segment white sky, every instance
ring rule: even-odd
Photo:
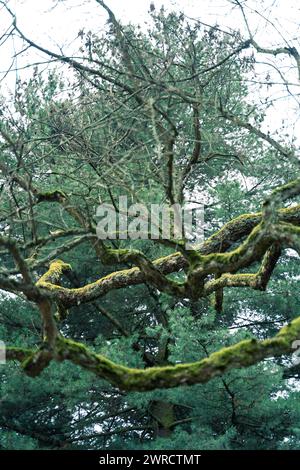
[[[72,35],[76,36],[79,29],[84,25],[88,28],[97,29],[107,18],[106,12],[93,0],[11,0],[7,3],[17,14],[19,25],[32,34],[37,38],[44,38],[48,35],[52,37],[56,37],[58,42],[71,40]],[[280,33],[288,38],[299,31],[299,20],[300,2],[295,0],[270,0],[254,1],[247,1],[254,11],[256,9],[267,18],[271,15],[272,20],[276,22],[280,29],[279,34],[275,35],[275,29],[270,36],[270,28],[266,28],[266,23],[264,19],[256,14],[251,14],[251,9],[246,10],[253,25],[253,31],[258,30],[258,38],[263,38],[265,43],[271,44],[277,41],[281,42]],[[221,25],[235,28],[240,26],[243,30],[241,14],[237,8],[233,9],[228,0],[153,0],[157,10],[163,5],[168,9],[182,10],[186,15],[214,24],[216,20]],[[107,0],[107,4],[123,22],[133,21],[141,23],[146,20],[151,0]]]
[[[48,46],[56,44],[70,46],[76,37],[79,30],[83,28],[90,29],[94,31],[100,30],[107,18],[107,13],[93,0],[7,0],[8,6],[16,13],[19,27],[29,36],[35,40]],[[247,12],[253,31],[257,31],[257,39],[262,41],[264,45],[283,44],[282,34],[287,39],[298,38],[300,18],[300,2],[293,0],[268,0],[258,1],[252,0],[247,3],[253,10],[258,9],[261,14],[267,18],[270,17],[276,24],[279,29],[278,33],[271,25],[266,25],[265,19],[252,12],[250,7]],[[180,11],[193,18],[198,18],[202,21],[212,24],[216,22],[221,26],[245,31],[240,11],[232,6],[229,0],[153,0],[157,11],[163,4],[168,9]],[[107,0],[107,4],[123,22],[138,22],[142,24],[146,23],[151,0]],[[8,24],[9,18],[2,8],[0,12],[0,34]],[[1,63],[4,56],[1,51]]]
[[[80,43],[76,38],[80,29],[91,30],[95,32],[102,30],[108,14],[93,0],[9,0],[8,5],[16,13],[19,27],[25,34],[36,42],[58,52],[61,46],[66,54],[76,55]],[[265,47],[279,45],[287,46],[284,40],[288,39],[290,45],[294,45],[300,49],[298,38],[300,34],[300,1],[292,0],[247,0],[247,15],[252,29],[258,42]],[[181,10],[187,15],[210,24],[218,23],[220,27],[225,28],[240,29],[247,36],[241,13],[238,9],[233,7],[229,0],[153,0],[157,11],[163,4],[166,9]],[[299,104],[296,100],[286,96],[286,91],[280,86],[275,86],[268,90],[264,88],[263,93],[267,92],[270,96],[279,98],[268,113],[265,129],[269,126],[272,132],[279,128],[283,117],[288,120],[290,138],[294,136],[298,139],[300,128],[299,119]],[[148,12],[151,0],[107,0],[107,4],[122,22],[137,22],[146,26],[145,22],[149,21]],[[17,64],[18,72],[11,72],[2,83],[2,93],[7,93],[7,87],[13,91],[16,77],[27,78],[33,69],[19,70],[23,66],[45,58],[39,53],[31,51],[17,57]],[[13,54],[22,48],[21,43],[16,40],[9,40],[0,49],[0,75],[10,66]],[[290,70],[292,62],[281,56],[276,57],[259,55],[260,60],[266,59],[268,63],[280,64],[288,80],[293,83],[299,83],[295,68]],[[270,69],[273,80],[280,80],[278,75],[271,66],[261,65],[256,68],[264,78]],[[2,8],[0,12],[0,37],[9,24],[10,18]],[[300,92],[299,86],[290,89],[295,94]],[[254,99],[258,102],[259,96],[256,90]],[[275,25],[275,29],[267,20],[269,18]],[[258,15],[255,10],[259,11]]]

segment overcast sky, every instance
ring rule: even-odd
[[[7,2],[17,16],[19,25],[28,35],[41,42],[64,44],[70,44],[76,37],[79,30],[84,27],[87,29],[100,30],[107,18],[107,13],[93,0],[11,0]],[[299,37],[300,2],[293,0],[270,0],[256,1],[247,1],[248,8],[247,12],[253,31],[257,33],[257,38],[267,45],[284,42],[280,35],[290,39]],[[240,11],[232,6],[228,0],[153,0],[157,10],[163,5],[167,9],[180,10],[189,16],[212,24],[216,22],[223,27],[239,28],[243,31],[244,27]],[[137,22],[144,24],[147,18],[151,0],[107,0],[107,4],[123,22]],[[7,24],[8,18],[2,10],[0,21],[0,30],[2,32]],[[278,28],[278,32],[264,19],[269,17],[275,22]],[[261,16],[254,13],[257,8]]]
[[[75,40],[80,29],[85,28],[86,30],[101,31],[107,18],[107,13],[93,0],[8,0],[8,5],[16,14],[19,27],[29,36],[37,42],[44,44],[48,47],[52,46],[63,45],[68,51],[72,50],[76,53],[77,44]],[[266,46],[279,44],[283,44],[285,38],[290,39],[299,37],[300,2],[293,0],[270,0],[258,1],[254,0],[247,2],[248,7],[247,12],[252,31],[256,33],[256,38]],[[180,11],[193,18],[198,18],[210,24],[216,23],[225,28],[241,29],[245,33],[245,29],[239,9],[233,7],[229,0],[153,0],[157,10],[163,5],[168,9]],[[151,0],[107,0],[107,4],[112,8],[116,15],[123,22],[138,22],[143,25],[149,20],[148,12]],[[6,65],[13,53],[13,43],[6,44],[6,48],[1,48],[1,68]],[[10,17],[2,9],[0,17],[0,35],[4,32],[10,21]],[[278,30],[265,20],[269,18],[275,23]],[[260,15],[254,13],[258,8]]]
[[[47,34],[60,40],[70,40],[71,34],[75,35],[84,24],[88,28],[100,28],[107,17],[106,12],[93,0],[88,1],[82,0],[11,0],[7,3],[17,14],[20,25],[27,31],[32,33],[37,37],[41,37]],[[256,29],[261,37],[270,44],[280,39],[274,29],[270,37],[270,27],[266,27],[266,22],[264,18],[254,14],[250,10],[258,10],[265,18],[271,17],[280,28],[280,33],[290,38],[293,32],[299,31],[299,18],[300,2],[295,0],[270,0],[256,1],[247,1],[249,7],[247,11],[254,30]],[[242,18],[238,9],[231,6],[229,0],[154,0],[155,7],[158,9],[163,5],[168,9],[180,10],[190,16],[213,24],[216,20],[220,25],[226,25],[233,28],[242,27]],[[143,22],[147,19],[147,14],[151,0],[107,0],[107,5],[111,7],[118,17],[124,21]]]
[[[40,44],[57,51],[62,47],[65,53],[76,55],[79,45],[78,32],[82,29],[98,32],[102,30],[107,19],[107,13],[93,0],[9,0],[8,5],[16,14],[19,26],[25,34]],[[247,13],[252,31],[256,34],[256,38],[263,46],[286,45],[285,41],[289,40],[289,45],[294,45],[299,48],[300,2],[293,0],[267,0],[261,1],[247,0]],[[222,28],[239,29],[246,34],[241,13],[238,9],[233,7],[229,0],[154,0],[155,8],[159,9],[163,4],[168,9],[183,11],[186,15],[210,24],[218,23]],[[295,100],[288,97],[286,92],[283,88],[278,86],[267,92],[278,99],[274,107],[268,115],[268,124],[273,130],[279,127],[283,115],[290,119],[292,134],[299,134],[298,118],[299,114],[299,106]],[[123,23],[131,21],[145,26],[149,18],[148,13],[151,0],[107,0],[108,5]],[[11,72],[2,83],[2,93],[6,92],[7,87],[13,90],[16,77],[26,78],[31,73],[30,69],[20,70],[23,66],[42,58],[41,54],[31,50],[27,53],[17,57],[17,64],[18,71]],[[0,72],[5,71],[10,66],[13,54],[21,48],[21,43],[16,40],[9,40],[0,49]],[[267,62],[281,65],[289,80],[293,83],[297,83],[297,74],[295,69],[290,70],[291,61],[267,56]],[[0,36],[4,33],[11,20],[2,8],[0,12]],[[264,64],[259,70],[264,75],[268,69]],[[294,87],[292,91],[299,94],[299,87]]]

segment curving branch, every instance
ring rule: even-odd
[[[51,360],[61,361],[68,360],[104,379],[120,389],[131,391],[145,391],[160,388],[169,388],[184,385],[190,385],[207,382],[213,378],[222,375],[231,369],[251,366],[266,358],[288,354],[294,352],[293,342],[300,338],[300,316],[279,331],[277,335],[272,338],[262,341],[251,339],[242,341],[232,346],[226,347],[197,362],[177,365],[142,369],[133,369],[115,363],[106,358],[91,351],[82,344],[58,336],[55,343],[55,347],[53,351],[42,349],[37,352],[15,348],[7,348],[7,359],[20,361],[26,373],[33,377],[41,373]]]
[[[204,289],[207,296],[213,292],[217,292],[225,287],[249,287],[258,290],[266,290],[267,285],[271,277],[272,273],[281,254],[281,247],[276,243],[267,250],[265,254],[258,272],[253,274],[234,274],[226,273],[212,281],[207,282]]]
[[[278,47],[272,48],[261,47],[255,40],[249,25],[243,4],[238,0],[232,0],[232,2],[238,6],[241,11],[244,21],[246,27],[249,35],[249,39],[248,42],[255,48],[257,52],[275,56],[283,54],[293,58],[296,64],[298,75],[300,81],[300,56],[299,52],[296,47],[292,46],[285,40],[286,46],[282,47]],[[274,27],[273,23],[271,23]]]
[[[53,360],[60,361],[69,360],[107,380],[114,385],[127,390],[150,390],[156,388],[173,387],[184,384],[204,383],[234,367],[246,367],[268,357],[290,353],[293,349],[293,342],[300,337],[300,317],[284,328],[273,338],[263,341],[247,340],[223,349],[200,361],[193,363],[162,367],[154,367],[142,370],[131,369],[112,362],[108,359],[89,350],[83,345],[64,338],[59,333],[55,319],[53,308],[53,301],[62,309],[85,302],[93,301],[113,289],[146,282],[174,296],[197,298],[206,296],[213,292],[218,292],[225,287],[251,287],[255,289],[265,289],[280,255],[282,248],[291,247],[300,252],[300,205],[285,209],[277,209],[279,204],[298,195],[300,190],[300,181],[296,180],[276,189],[265,200],[262,213],[243,215],[231,221],[202,244],[198,251],[178,253],[153,261],[148,260],[144,254],[136,250],[113,250],[100,243],[99,248],[100,259],[107,263],[131,262],[136,264],[135,268],[115,272],[90,284],[77,288],[66,288],[60,285],[61,277],[71,270],[71,266],[63,261],[57,260],[51,263],[46,273],[33,285],[30,274],[14,240],[1,237],[0,242],[11,254],[23,277],[23,282],[5,278],[7,291],[11,288],[24,293],[28,299],[35,302],[39,307],[44,327],[44,340],[41,348],[37,351],[21,350],[17,348],[9,348],[7,357],[21,362],[26,373],[35,377]],[[166,277],[169,273],[174,272],[181,267],[188,271],[186,281],[178,283]],[[248,267],[261,260],[261,264],[257,273],[236,273],[242,268]],[[211,274],[215,274],[215,280],[210,279]],[[240,243],[238,247],[234,247],[236,241]]]
[[[262,265],[258,274],[266,283],[267,277],[265,273],[272,273],[272,264],[276,259],[271,256],[273,243],[280,249],[280,244],[298,249],[297,244],[300,228],[300,206],[296,206],[278,211],[278,217],[279,223],[274,230],[262,230],[262,213],[242,215],[231,221],[202,244],[197,252],[192,251],[187,259],[180,252],[152,261],[148,260],[142,253],[132,250],[113,250],[107,249],[102,258],[107,263],[133,262],[138,266],[114,272],[82,287],[72,288],[62,287],[58,281],[64,273],[71,269],[70,265],[58,260],[51,263],[49,269],[37,282],[37,286],[52,295],[59,303],[67,308],[83,303],[91,302],[105,295],[112,290],[119,289],[148,282],[160,290],[179,297],[200,296],[206,296],[222,287],[232,287],[234,285],[253,287],[252,274],[245,275],[241,274],[232,277],[237,270],[250,265],[263,258]],[[186,283],[178,283],[165,276],[183,269],[190,270]],[[201,283],[212,273],[224,274],[213,281],[207,280],[201,287]],[[227,252],[233,245],[245,237],[249,237],[237,248]]]
[[[283,156],[288,159],[292,160],[299,164],[299,159],[294,150],[293,150],[282,145],[268,134],[262,131],[261,130],[242,118],[231,113],[223,108],[222,103],[218,108],[223,118],[230,121],[237,126],[245,129],[255,135],[269,144],[277,151]]]

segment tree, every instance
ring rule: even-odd
[[[4,447],[11,432],[28,436],[21,446],[94,446],[101,440],[108,447],[183,445],[193,448],[196,442],[208,448],[264,448],[298,444],[298,432],[291,423],[299,417],[293,389],[288,384],[288,404],[283,398],[282,372],[290,365],[288,354],[295,351],[294,342],[300,338],[300,319],[294,316],[298,306],[297,298],[289,298],[294,311],[285,311],[282,289],[289,291],[298,272],[293,250],[299,254],[299,232],[300,210],[297,201],[300,189],[296,141],[288,142],[261,130],[270,100],[262,110],[249,101],[248,75],[256,73],[256,54],[288,55],[299,72],[299,56],[294,46],[270,50],[259,45],[252,34],[243,5],[235,1],[245,21],[249,37],[187,20],[183,14],[151,11],[153,26],[147,33],[131,25],[121,25],[105,2],[96,1],[108,14],[107,28],[102,37],[81,31],[82,46],[80,59],[49,50],[25,37],[8,5],[2,2],[12,19],[12,30],[26,45],[69,67],[67,80],[53,68],[46,77],[37,67],[29,81],[19,82],[13,104],[4,101],[0,126],[1,144],[1,256],[0,289],[13,295],[2,300],[5,310],[2,335],[8,345],[7,359],[20,362],[23,371],[37,381],[37,385],[17,373],[15,363],[8,366],[13,372],[12,382],[6,385],[8,371],[3,371],[4,389],[24,384],[30,397],[40,396],[31,411],[22,401],[12,414],[17,398],[5,402],[2,425]],[[206,205],[207,238],[197,249],[187,250],[186,239],[101,240],[97,235],[96,206],[103,200],[118,211],[118,196],[143,204],[182,204],[195,198]],[[208,394],[217,398],[218,408],[198,407]],[[241,328],[234,334],[241,308],[245,309],[246,332]],[[273,316],[261,302],[268,294],[273,296]],[[28,416],[40,415],[44,418],[28,427]],[[74,382],[72,386],[64,385],[64,375]],[[196,385],[191,388],[182,392],[182,385]],[[100,419],[101,432],[94,428]],[[251,180],[251,189],[242,183]],[[47,377],[54,377],[50,388]],[[51,407],[44,403],[49,395]]]

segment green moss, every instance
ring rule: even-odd
[[[291,181],[284,185],[279,187],[275,188],[271,194],[271,198],[273,194],[274,195],[287,193],[288,197],[289,196],[291,192],[293,196],[294,195],[294,191],[297,191],[300,187],[300,180],[298,177],[298,179]]]
[[[51,283],[58,281],[61,276],[64,272],[70,271],[72,268],[70,264],[68,264],[61,260],[57,259],[52,262],[51,263],[47,272],[37,281],[36,285],[39,286],[46,287],[51,290],[55,289],[56,286]]]
[[[276,338],[281,339],[283,339],[286,345],[286,346],[290,346],[292,342],[296,339],[300,339],[300,317],[298,317],[290,323],[281,329],[279,333],[277,334]]]
[[[140,255],[142,255],[138,250],[120,249],[116,249],[106,248],[102,255],[101,256],[101,260],[104,264],[108,264],[116,262],[124,262],[124,263],[128,261],[134,260],[134,258]]]
[[[46,349],[41,348],[40,350],[32,354],[21,363],[22,368],[27,375],[34,377],[40,374],[49,364],[53,358],[53,352]]]
[[[263,225],[261,222],[253,229],[245,241],[235,249],[229,252],[221,253],[211,253],[207,255],[199,255],[194,258],[194,264],[191,266],[192,270],[196,270],[203,271],[203,274],[212,273],[230,272],[234,269],[240,268],[239,264],[242,260],[243,255],[249,255],[250,258],[254,253],[252,253],[252,247],[255,247],[255,256],[258,258],[265,251],[272,241],[271,237],[266,234],[260,241],[260,236],[263,235]]]
[[[213,363],[215,367],[222,369],[226,368],[230,362],[234,361],[237,364],[242,364],[246,367],[252,360],[252,354],[258,351],[261,347],[260,343],[255,339],[251,339],[249,340],[245,340],[240,342],[236,345],[221,349],[215,353],[211,354],[210,359]]]
[[[56,190],[45,192],[39,192],[37,196],[38,202],[60,202],[66,199],[67,197],[66,193],[59,189],[56,189]]]
[[[116,364],[105,357],[92,352],[85,346],[70,340],[59,338],[57,340],[56,352],[57,360],[67,359],[89,370],[122,389],[139,391],[172,387],[184,384],[203,383],[233,367],[247,367],[266,357],[277,355],[292,351],[292,342],[300,336],[300,316],[289,325],[285,327],[273,338],[263,341],[259,341],[255,339],[245,340],[232,346],[223,348],[212,354],[208,358],[192,363],[142,369],[135,369]]]
[[[254,338],[242,341],[232,346],[226,347],[197,362],[142,369],[129,368],[115,363],[103,356],[95,353],[82,344],[59,336],[56,340],[54,350],[49,351],[46,347],[36,352],[14,348],[8,349],[11,353],[8,358],[22,360],[22,366],[27,374],[34,376],[40,373],[54,357],[57,361],[69,360],[107,380],[112,384],[122,389],[139,391],[150,390],[157,388],[167,388],[186,384],[205,383],[217,375],[221,375],[227,370],[239,367],[247,367],[267,357],[293,352],[292,343],[300,337],[300,316],[288,325],[282,328],[275,337],[260,342]]]
[[[33,353],[33,351],[27,348],[15,347],[7,347],[6,350],[6,359],[9,360],[14,360],[23,361],[27,358],[31,356]]]

